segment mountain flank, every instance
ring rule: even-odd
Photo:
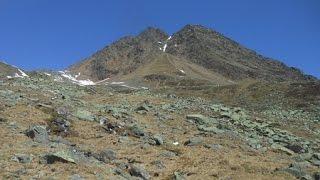
[[[260,55],[254,51],[249,49],[213,30],[200,25],[187,25],[171,36],[159,29],[150,27],[145,30],[136,36],[130,36],[122,38],[69,68],[72,73],[76,74],[80,72],[81,74],[80,78],[89,78],[95,81],[103,80],[107,78],[116,79],[135,79],[137,75],[144,75],[144,80],[151,76],[156,77],[166,75],[166,78],[173,79],[176,81],[206,81],[207,83],[223,85],[235,83],[247,79],[253,79],[261,81],[279,81],[303,81],[314,80],[315,78],[311,76],[303,74],[299,69],[286,66],[284,63]],[[151,67],[157,70],[147,72],[145,67]],[[184,71],[183,67],[188,71],[182,76],[179,74]],[[176,63],[180,66],[175,67]],[[172,69],[176,69],[174,73]]]

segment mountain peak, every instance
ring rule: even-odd
[[[167,33],[162,30],[158,28],[153,27],[149,27],[147,28],[138,35],[139,38],[145,40],[150,41],[148,40],[155,41],[160,41],[168,38],[170,36]]]
[[[192,67],[189,74],[191,78],[196,79],[200,77],[204,77],[203,79],[208,79],[207,77],[220,77],[225,78],[227,83],[248,79],[253,79],[271,81],[302,80],[308,79],[304,74],[278,62],[262,56],[252,50],[246,48],[238,43],[216,31],[201,25],[196,25],[188,24],[170,37],[165,32],[158,28],[148,27],[137,36],[132,37],[128,40],[122,41],[118,41],[95,54],[84,62],[72,67],[71,70],[76,73],[80,72],[84,75],[95,80],[102,80],[108,77],[112,78],[115,77],[119,78],[130,77],[131,73],[141,74],[140,70],[148,64],[152,63],[151,68],[155,64],[160,68],[162,72],[167,73],[171,67],[177,67],[178,71],[182,72]],[[170,54],[170,58],[161,58],[160,53],[165,53]],[[195,68],[199,72],[207,72],[205,76],[200,73],[193,73]],[[167,66],[168,63],[173,66]]]
[[[191,32],[203,32],[201,33],[210,32],[215,32],[214,30],[206,27],[202,25],[196,24],[188,24],[184,26],[179,32],[186,32],[184,31]]]

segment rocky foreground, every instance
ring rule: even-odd
[[[0,154],[0,179],[139,179],[275,179],[320,179],[320,110],[318,106],[312,106],[312,110],[308,111],[297,108],[291,109],[281,109],[273,108],[257,110],[253,110],[256,104],[240,107],[231,106],[212,98],[201,98],[195,95],[181,96],[165,91],[157,91],[142,89],[133,89],[129,87],[115,85],[81,86],[72,83],[55,81],[49,76],[39,73],[27,78],[16,78],[0,81],[0,141],[1,145]]]

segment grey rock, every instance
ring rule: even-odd
[[[145,104],[141,105],[136,108],[136,111],[149,111],[149,106]]]
[[[107,124],[108,120],[107,118],[100,118],[99,123],[101,125]]]
[[[219,144],[205,144],[204,147],[209,149],[218,150],[222,148],[222,147],[224,147]]]
[[[150,174],[142,167],[140,165],[140,167],[135,165],[131,165],[129,171],[129,173],[133,176],[139,177],[143,179],[143,180],[147,180],[151,178]]]
[[[63,150],[65,151],[60,151],[52,153],[51,153],[44,155],[42,159],[41,158],[41,163],[48,164],[54,164],[56,162],[72,163],[76,163],[75,157],[73,153],[67,150]]]
[[[304,148],[300,145],[296,144],[291,144],[284,146],[288,149],[289,149],[295,153],[300,153],[298,154],[302,153],[306,153],[305,152]]]
[[[68,109],[66,108],[68,107],[58,107],[56,110],[57,114],[61,115],[65,115],[65,116],[69,114],[70,113]]]
[[[185,180],[186,179],[183,173],[179,172],[175,171],[177,172],[174,172],[173,177],[174,180]]]
[[[33,158],[29,155],[23,154],[15,154],[11,159],[11,160],[21,163],[29,163],[31,162]]]
[[[70,122],[64,119],[60,118],[56,118],[54,119],[50,122],[50,126],[49,126],[51,131],[58,133],[67,133],[69,131],[71,124]]]
[[[285,147],[279,144],[274,143],[274,144],[271,145],[271,148],[277,151],[283,152],[289,155],[293,155],[295,153],[289,149],[288,149]]]
[[[136,124],[130,127],[129,128],[133,135],[137,137],[145,136],[145,133],[142,128],[141,128],[137,125]]]
[[[187,120],[193,121],[195,123],[200,125],[209,124],[210,120],[206,117],[200,114],[191,114],[186,116]]]
[[[116,152],[111,149],[107,149],[99,153],[98,157],[100,161],[103,161],[105,163],[109,163],[117,158],[117,156]]]
[[[304,171],[300,169],[294,167],[291,167],[283,169],[283,171],[288,173],[300,179],[312,180],[312,177],[309,175]]]
[[[153,138],[156,143],[156,145],[163,145],[164,143],[164,139],[162,135],[158,134],[157,134],[153,136]]]
[[[171,151],[164,151],[162,152],[161,152],[159,156],[166,157],[167,158],[171,158],[177,156],[177,154]]]
[[[303,161],[305,162],[295,162],[290,165],[290,167],[298,169],[306,169],[311,167],[311,163],[307,161]]]
[[[78,109],[75,114],[75,117],[79,118],[80,120],[93,121],[95,120],[94,114],[93,116],[92,113],[86,110],[80,109]]]
[[[194,146],[201,145],[203,141],[203,138],[199,137],[194,137],[192,138],[191,138],[187,141],[184,143],[184,145],[189,146]]]
[[[247,139],[248,141],[249,146],[255,149],[259,149],[262,148],[262,147],[259,140],[255,138],[249,138]]]
[[[46,129],[46,127],[42,126],[41,126],[35,125],[37,126],[32,126],[26,131],[26,135],[31,138],[36,142],[41,143],[48,143],[49,141],[48,133]]]

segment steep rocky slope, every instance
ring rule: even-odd
[[[144,63],[150,62],[150,58],[154,55],[159,53],[158,41],[163,41],[168,38],[167,34],[158,29],[152,28],[148,28],[139,35],[135,37],[130,36],[122,38],[109,46],[99,51],[87,59],[71,67],[70,70],[75,73],[81,72],[81,77],[90,78],[94,80],[102,80],[106,78],[111,77],[115,75],[123,75],[131,73]]]
[[[309,78],[303,75],[298,69],[291,68],[280,62],[269,58],[264,57],[232,40],[213,30],[199,25],[187,25],[181,30],[174,34],[168,44],[167,52],[174,55],[185,58],[193,62],[201,65],[234,80],[239,80],[247,78],[269,80],[267,81],[282,80],[305,80]]]
[[[246,79],[254,79],[266,81],[301,81],[314,79],[313,77],[305,75],[299,70],[295,68],[291,68],[278,61],[263,57],[255,52],[244,47],[232,40],[215,31],[199,25],[188,25],[171,36],[158,29],[153,28],[149,28],[137,36],[127,37],[123,38],[99,51],[90,57],[75,65],[71,66],[70,70],[75,74],[80,72],[83,78],[89,78],[96,81],[111,78],[121,79],[122,76],[129,76],[132,74],[141,74],[140,70],[145,69],[145,65],[150,63],[159,65],[161,70],[160,74],[152,74],[155,75],[161,75],[171,70],[162,68],[166,66],[170,68],[170,64],[159,64],[160,59],[166,54],[169,61],[161,61],[165,63],[179,59],[181,66],[186,67],[192,64],[198,69],[200,67],[205,71],[207,75],[212,77],[211,80],[219,78],[224,81],[207,81],[216,84],[230,84],[231,81],[238,81]],[[203,75],[200,73],[187,74],[191,80],[197,80]],[[177,78],[179,75],[170,76],[170,78]],[[209,78],[199,79],[205,81]]]

